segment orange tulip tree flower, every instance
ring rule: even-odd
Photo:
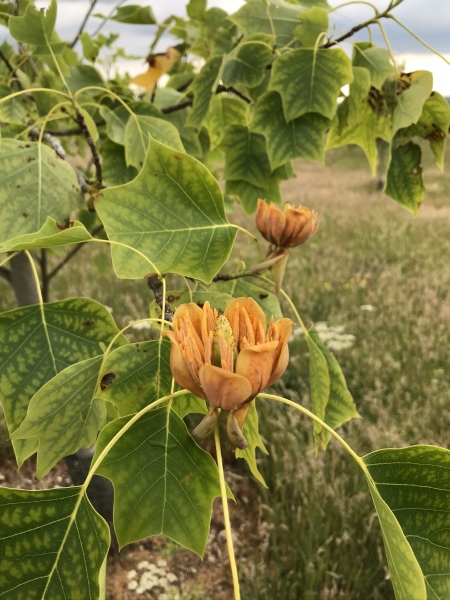
[[[292,333],[292,322],[289,318],[272,319],[266,332],[266,317],[259,305],[252,298],[237,298],[230,303],[222,315],[206,301],[202,309],[194,303],[180,305],[175,311],[173,319],[173,331],[163,332],[172,338],[170,362],[173,377],[178,384],[208,402],[211,406],[206,416],[193,433],[193,437],[199,441],[211,433],[217,421],[220,409],[228,410],[227,431],[233,446],[243,449],[248,445],[242,433],[243,424],[251,403],[258,393],[278,380],[286,369],[289,358],[287,343]]]
[[[256,213],[256,223],[260,232],[266,240],[276,247],[261,264],[254,266],[251,272],[255,272],[273,266],[277,294],[279,292],[285,268],[289,254],[289,249],[304,243],[318,230],[317,213],[302,206],[295,208],[288,202],[281,208],[273,203],[269,204],[259,198]]]
[[[179,58],[181,53],[175,48],[169,47],[165,53],[151,54],[146,59],[149,66],[147,71],[131,79],[130,82],[145,88],[146,92],[151,93],[154,89],[157,82],[160,77],[172,68]]]

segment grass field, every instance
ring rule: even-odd
[[[448,447],[450,432],[450,381],[448,376],[450,360],[450,175],[440,175],[426,154],[425,180],[428,190],[418,218],[374,191],[376,186],[360,152],[353,148],[329,152],[326,166],[302,162],[296,164],[297,178],[283,184],[284,199],[317,210],[320,218],[320,231],[305,245],[292,251],[283,286],[293,299],[306,323],[325,322],[328,327],[340,327],[341,334],[353,336],[350,347],[335,351],[362,418],[345,425],[339,432],[361,456],[375,449],[427,443]],[[260,429],[270,454],[258,462],[269,488],[259,490],[267,527],[259,545],[247,549],[240,568],[245,600],[281,599],[324,600],[393,600],[379,527],[361,471],[337,444],[331,441],[327,452],[315,457],[310,422],[286,407],[259,400]],[[101,271],[107,255],[106,249],[82,249],[79,259],[57,277],[51,300],[78,295],[88,295],[111,307],[119,326],[147,315],[150,294],[144,283],[120,281]],[[279,391],[309,407],[307,347],[300,336],[290,344],[292,359]],[[5,283],[0,280],[0,311],[15,307],[13,298]],[[235,256],[250,262],[247,240],[236,245]],[[252,229],[239,209],[229,217]],[[240,462],[234,468],[245,472]]]

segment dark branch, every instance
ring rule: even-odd
[[[63,137],[75,135],[79,135],[83,134],[83,132],[81,128],[72,128],[72,129],[57,131],[50,131],[51,135],[58,137]],[[98,127],[105,125],[106,122],[104,120],[100,120],[95,122],[95,125]]]
[[[240,98],[247,103],[250,104],[252,101],[240,92],[234,88],[232,87],[228,87],[228,88],[222,85],[218,85],[218,86],[215,93],[217,94],[223,92],[228,92],[232,93]]]
[[[164,108],[160,109],[163,114],[168,114],[181,110],[190,106],[192,106],[193,102],[193,99],[189,99],[176,105],[171,106]]]
[[[11,274],[10,270],[3,267],[0,267],[0,277],[6,280],[6,281],[11,282]]]
[[[251,271],[243,271],[243,272],[235,274],[222,274],[220,273],[213,277],[212,281],[215,282],[224,281],[228,281],[244,277],[246,277],[254,275]]]
[[[44,248],[41,251],[40,263],[42,280],[42,296],[44,302],[49,302],[49,280],[48,273],[47,252]]]
[[[164,299],[163,292],[163,284],[161,280],[158,275],[154,274],[155,275],[150,275],[147,279],[147,284],[150,289],[153,293],[156,301],[160,307],[162,312],[163,308]],[[166,300],[165,305],[165,313],[163,318],[171,323],[174,314]]]
[[[179,92],[182,92],[186,90],[190,86],[193,81],[193,78],[186,82],[186,83],[182,85],[175,89]]]
[[[8,59],[2,51],[0,51],[0,58],[5,64],[9,72],[15,77],[16,75],[16,70],[11,64]],[[24,89],[21,83],[18,79],[14,79],[13,81],[15,82],[19,90],[23,90]]]
[[[93,161],[95,166],[96,174],[96,179],[99,186],[103,188],[102,179],[102,168],[99,155],[95,144],[90,133],[83,116],[81,113],[77,112],[75,119],[79,125],[86,140],[91,150]]]
[[[70,46],[70,48],[74,48],[79,38],[83,31],[95,5],[97,2],[97,0],[92,0],[90,6],[80,27],[73,41]]]
[[[190,98],[181,103],[161,109],[163,114],[169,114],[183,109],[192,106],[194,100]],[[214,93],[218,94],[224,92],[228,92],[233,94],[237,96],[249,104],[251,103],[251,100],[232,87],[226,87],[222,85],[219,85]]]
[[[48,283],[68,262],[86,245],[86,241],[78,244],[74,249],[70,251],[62,261],[49,273],[48,273],[47,277]],[[92,238],[103,229],[103,224],[101,224],[91,232]]]

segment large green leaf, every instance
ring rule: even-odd
[[[243,433],[248,443],[248,447],[244,450],[236,449],[235,454],[237,458],[243,458],[247,463],[253,476],[265,487],[268,488],[257,466],[256,459],[256,448],[259,447],[265,454],[269,454],[259,434],[258,421],[258,416],[256,408],[256,400],[251,403],[249,412],[244,423]]]
[[[143,166],[148,145],[151,144],[153,139],[179,151],[184,152],[184,148],[180,138],[179,132],[173,124],[159,118],[144,116],[137,116],[134,118],[130,116],[125,129],[125,154],[127,166],[133,166],[139,170]]]
[[[390,61],[390,53],[385,49],[374,46],[369,42],[360,42],[353,45],[353,66],[366,68],[369,72],[371,77],[371,85],[379,90],[388,77],[394,74],[394,68]]]
[[[403,77],[403,83],[406,87],[397,97],[397,103],[393,115],[393,135],[401,128],[407,127],[413,123],[417,123],[422,113],[423,106],[425,102],[430,96],[433,84],[433,75],[428,71],[416,71]]]
[[[181,140],[186,152],[196,158],[201,159],[203,155],[203,150],[199,138],[199,134],[196,128],[187,125],[187,119],[191,109],[187,107],[186,109],[173,112],[166,115],[166,119],[172,123],[178,130]]]
[[[301,10],[306,10],[310,7],[306,4],[298,3],[293,4],[279,0],[270,0],[266,2],[263,0],[251,0],[243,5],[237,12],[228,17],[234,23],[247,35],[259,33],[263,33],[271,35],[275,32],[277,45],[280,48],[291,43],[295,38],[294,30],[300,24],[299,14]]]
[[[124,278],[141,278],[154,270],[150,264],[131,250],[134,248],[144,254],[162,273],[173,272],[209,282],[228,258],[236,235],[236,228],[228,223],[224,212],[223,195],[217,182],[205,166],[189,155],[174,150],[154,140],[150,145],[144,167],[136,179],[130,183],[119,187],[106,189],[98,197],[96,208],[110,240],[126,244],[130,249],[113,246],[112,252],[114,268],[118,276]]]
[[[397,600],[421,600],[450,597],[450,570],[449,566],[450,546],[450,513],[448,499],[450,491],[450,452],[446,449],[432,446],[420,445],[407,448],[379,450],[364,457],[364,461],[375,485],[371,489],[381,523],[392,580]]]
[[[196,445],[179,416],[172,410],[170,404],[152,409],[141,417],[119,438],[96,472],[107,477],[113,482],[115,490],[114,525],[120,546],[154,535],[163,534],[199,554],[203,554],[208,537],[213,499],[220,494],[217,466],[211,456]],[[112,422],[101,432],[97,444],[96,457],[128,421],[130,417],[123,417]]]
[[[100,371],[98,397],[105,399],[113,403],[118,410],[120,417],[136,413],[147,405],[164,396],[170,394],[172,378],[169,362],[170,350],[170,340],[166,339],[126,345],[114,350],[106,359]]]
[[[80,448],[90,447],[95,443],[98,432],[106,422],[106,407],[104,401],[95,398],[98,384],[99,370],[103,357],[97,356],[70,366],[59,373],[44,385],[31,399],[25,419],[19,427],[11,436],[14,441],[33,438],[39,438],[37,457],[36,477],[40,479],[46,475],[57,462],[65,456],[74,453]]]
[[[212,95],[220,73],[223,57],[220,55],[209,58],[202,68],[192,84],[191,88],[194,94],[194,100],[193,107],[187,119],[187,125],[193,127],[199,127],[206,116],[208,111]]]
[[[325,130],[329,127],[330,120],[321,115],[314,113],[310,113],[297,118],[287,123],[284,116],[281,97],[277,92],[269,91],[258,99],[255,108],[252,126],[253,130],[264,135],[267,143],[267,151],[272,170],[297,157],[320,162],[324,161]]]
[[[102,517],[95,512],[86,496],[84,488],[74,487],[35,491],[11,489],[0,487],[0,554],[2,558],[0,566],[0,593],[6,600],[55,600],[59,599],[76,600],[97,600],[100,596],[100,573],[108,551],[110,540],[109,527]]]
[[[346,145],[353,144],[360,146],[364,152],[370,165],[373,175],[376,171],[378,151],[376,139],[380,138],[390,142],[391,136],[391,120],[383,114],[377,114],[372,109],[366,98],[359,105],[356,119],[349,119],[348,114],[350,110],[349,98],[344,101],[339,110],[338,117],[334,121],[327,137],[326,150]]]
[[[309,47],[314,48],[318,37],[323,33],[328,31],[328,15],[327,11],[320,7],[314,6],[308,11],[304,12],[299,15],[301,22],[294,30],[294,35],[301,43],[302,47]]]
[[[267,154],[265,138],[258,133],[252,132],[246,127],[238,125],[232,125],[227,128],[221,145],[225,152],[226,160],[224,175],[224,180],[239,180],[246,181],[254,186],[267,189],[267,180],[271,174],[271,168]]]
[[[49,216],[53,217],[59,224],[63,225],[70,221],[71,212],[80,205],[80,189],[74,169],[65,161],[57,157],[54,150],[40,142],[23,142],[11,139],[1,139],[0,144],[0,170],[2,174],[2,185],[0,191],[0,204],[2,208],[2,218],[0,222],[0,243],[4,242],[27,233],[36,232],[43,226]]]
[[[107,133],[109,138],[116,144],[125,145],[125,134],[126,126],[130,118],[132,118],[130,111],[131,110],[135,115],[152,117],[156,118],[165,119],[165,117],[155,105],[141,100],[136,102],[131,102],[128,107],[130,110],[127,110],[122,104],[113,110],[106,106],[101,106],[100,111],[101,116],[106,122]]]
[[[129,182],[137,176],[138,172],[134,167],[128,167],[125,160],[125,149],[123,145],[120,145],[106,138],[103,143],[100,150],[101,154],[103,179],[106,183],[112,186],[122,185]]]
[[[370,90],[371,82],[370,73],[366,68],[353,66],[353,71],[354,79],[349,88],[349,93],[347,102],[348,108],[346,117],[347,119],[347,125],[350,127],[356,124],[359,118],[362,101],[367,98]]]
[[[283,317],[278,297],[273,293],[264,288],[240,279],[236,279],[228,281],[219,281],[214,284],[214,289],[224,292],[235,298],[242,297],[251,297],[260,305],[264,312],[268,323],[273,316],[274,320]]]
[[[265,199],[268,203],[273,202],[279,205],[282,201],[280,187],[280,180],[272,175],[267,180],[267,188],[258,187],[242,180],[227,180],[225,186],[225,191],[227,195],[233,195],[237,197],[242,205],[246,214],[251,215],[255,213],[257,206],[258,199]]]
[[[450,107],[447,101],[442,95],[437,92],[432,92],[423,106],[422,113],[417,123],[410,126],[400,133],[402,137],[409,138],[415,136],[421,137],[429,141],[436,163],[442,171],[444,167],[444,154],[447,135],[450,123]]]
[[[262,40],[260,39],[252,40],[252,35],[251,38],[241,42],[230,56],[226,58],[222,71],[222,77],[224,85],[228,87],[237,86],[244,86],[250,88],[256,87],[264,81],[266,68],[272,62],[272,47],[270,43],[271,36],[264,36],[269,39]]]
[[[308,332],[305,332],[309,353],[310,390],[311,392],[311,404],[312,412],[324,422],[326,409],[330,396],[330,376],[327,361],[319,347]],[[316,452],[321,445],[324,432],[324,428],[318,422],[314,421],[314,435]]]
[[[0,105],[0,118],[3,123],[25,125],[26,126],[30,120],[32,114],[35,119],[36,108],[31,98],[24,95],[17,96],[6,100],[5,99],[15,91],[5,84],[0,84],[0,97],[2,101]]]
[[[116,325],[106,308],[94,300],[81,298],[74,298],[41,305],[29,306],[0,314],[0,398],[10,433],[14,432],[25,418],[30,400],[41,387],[69,365],[98,356],[103,353],[101,344],[108,344],[118,332]],[[25,449],[20,442],[14,444],[19,463],[36,450],[36,441],[26,443]],[[116,342],[118,346],[125,342],[125,338],[121,335]]]
[[[398,202],[414,215],[417,215],[424,193],[421,162],[422,152],[420,147],[412,142],[391,149],[391,156],[386,178],[384,193]]]
[[[108,18],[114,21],[121,23],[144,25],[153,25],[157,23],[153,12],[151,6],[143,6],[132,4],[133,5],[119,6],[116,10],[113,16]]]
[[[245,102],[238,98],[231,97],[221,94],[213,97],[206,117],[203,123],[209,134],[210,144],[212,150],[221,143],[227,127],[231,125],[235,125],[246,126],[249,120],[249,115],[248,106]]]
[[[103,78],[97,69],[95,69],[92,65],[80,64],[70,67],[70,75],[65,77],[67,84],[72,94],[77,92],[81,89],[90,86],[94,86],[102,88],[106,88],[107,86]],[[102,92],[97,90],[89,90],[89,94],[94,96],[102,94]]]
[[[282,98],[285,117],[288,122],[307,113],[313,112],[318,113],[330,119],[334,116],[337,106],[337,99],[343,86],[353,81],[353,74],[350,60],[342,49],[317,49],[301,48],[284,54],[275,60],[273,64],[273,71],[269,88],[279,92]]]
[[[19,17],[13,16],[9,18],[9,30],[12,37],[21,42],[29,44],[46,46],[51,38],[56,21],[57,9],[57,4],[56,0],[52,0],[45,14],[43,10],[37,10],[32,3],[29,3],[23,16]]]
[[[359,418],[355,403],[349,390],[340,366],[337,360],[320,338],[317,332],[311,328],[309,335],[321,352],[326,361],[328,368],[330,383],[330,388],[329,397],[325,407],[324,422],[334,429],[353,418]],[[322,429],[316,437],[316,450],[320,446],[325,450],[331,435],[327,430]]]
[[[92,237],[81,222],[77,221],[71,222],[67,225],[60,225],[52,218],[48,217],[46,222],[39,231],[35,233],[25,234],[9,240],[0,245],[0,253],[7,252],[30,249],[46,248],[51,248],[63,245],[85,242],[93,238]]]

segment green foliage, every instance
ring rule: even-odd
[[[127,166],[132,166],[139,170],[142,168],[149,143],[153,139],[179,151],[184,152],[184,148],[180,138],[179,133],[175,126],[161,119],[148,116],[136,116],[128,119],[125,131],[125,155]]]
[[[402,205],[414,215],[418,214],[417,213],[423,197],[424,191],[422,176],[422,167],[420,166],[422,154],[420,147],[411,141],[406,144],[396,147],[391,150],[391,157],[384,192]]]
[[[13,38],[23,43],[45,46],[49,44],[54,28],[56,22],[57,6],[56,0],[51,0],[50,6],[45,13],[35,8],[32,3],[28,4],[24,16],[18,16],[10,17],[9,22],[9,30]]]
[[[243,432],[249,446],[243,450],[237,449],[235,453],[237,458],[243,458],[247,463],[253,476],[265,487],[268,488],[258,468],[256,461],[256,448],[260,448],[264,454],[269,454],[259,434],[258,421],[258,414],[256,408],[256,403],[252,402],[248,415],[244,423]]]
[[[35,233],[25,234],[9,240],[0,245],[0,253],[41,248],[51,248],[71,244],[89,241],[92,237],[81,222],[75,221],[63,226],[58,224],[53,218],[47,216],[47,220],[40,230]]]
[[[175,272],[209,282],[228,257],[236,234],[236,229],[227,222],[224,211],[222,193],[215,179],[203,165],[188,155],[172,149],[156,141],[151,142],[147,155],[145,166],[138,177],[131,183],[103,191],[96,204],[97,211],[103,222],[110,240],[125,244],[127,248],[113,247],[112,252],[114,268],[118,276],[124,278],[136,278],[143,277],[153,270],[152,264],[163,273]],[[177,207],[176,213],[165,204],[168,197]],[[144,255],[129,254],[134,248]]]
[[[266,67],[270,64],[272,57],[272,49],[271,44],[274,36],[262,36],[259,34],[250,36],[239,44],[234,52],[227,57],[223,66],[222,73],[222,78],[225,86],[229,87],[234,86],[245,86],[249,88],[255,87],[261,84],[264,80]]]
[[[0,491],[0,525],[1,529],[0,544],[2,559],[0,582],[2,593],[12,600],[47,598],[99,598],[101,588],[100,573],[109,548],[110,536],[108,524],[95,512],[86,496],[84,487],[75,487],[36,491],[7,489],[2,487]]]
[[[0,242],[2,243],[22,235],[40,231],[48,217],[52,217],[59,225],[64,226],[70,221],[71,212],[80,206],[80,190],[76,174],[69,164],[57,157],[54,150],[40,142],[22,142],[11,139],[2,139],[0,143],[0,168],[3,174],[0,201],[2,208],[2,218],[0,224]]]
[[[328,30],[328,15],[327,11],[319,7],[315,6],[308,11],[300,14],[301,23],[294,30],[294,35],[305,48],[310,47],[314,48],[318,38],[322,33],[326,33]]]
[[[128,543],[161,533],[202,556],[207,542],[213,499],[220,494],[217,468],[211,456],[197,446],[189,434],[184,423],[172,409],[170,401],[166,407],[156,407],[140,417],[128,431],[124,433],[109,452],[97,472],[111,479],[115,488],[114,528],[121,546]],[[110,441],[128,422],[128,416],[112,422],[101,432],[94,461]]]
[[[157,23],[151,7],[149,6],[144,7],[139,5],[129,5],[125,6],[119,6],[116,10],[112,17],[108,17],[112,20],[121,23],[144,25],[153,25]],[[94,15],[103,18],[107,18],[98,14]]]
[[[389,52],[385,49],[377,47],[369,42],[360,42],[354,44],[353,59],[353,65],[356,67],[363,67],[369,71],[371,79],[371,85],[380,91],[386,79],[394,73],[394,68],[390,61],[390,57]]]

